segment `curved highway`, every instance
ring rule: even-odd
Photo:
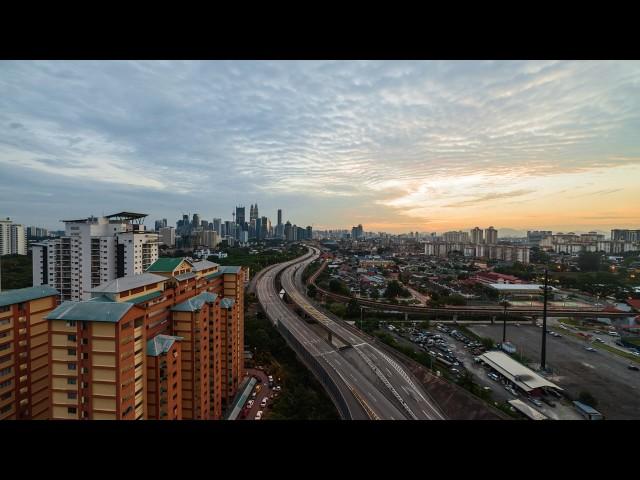
[[[310,258],[314,254],[308,254],[304,257],[270,267],[262,272],[256,283],[257,296],[267,316],[273,323],[282,325],[305,349],[321,366],[333,383],[338,389],[346,404],[349,419],[388,419],[397,420],[405,418],[403,414],[385,395],[381,393],[330,344],[321,337],[290,309],[280,297],[276,289],[276,278],[279,273],[301,261]]]
[[[274,322],[283,325],[325,369],[346,400],[351,419],[367,418],[395,420],[406,419],[420,419],[424,420],[445,419],[417,382],[397,362],[372,345],[363,337],[346,328],[311,305],[300,290],[302,272],[306,266],[318,257],[319,251],[312,247],[312,251],[303,257],[271,267],[264,271],[256,282],[258,298],[268,317]],[[336,337],[347,344],[348,348],[337,349],[316,330],[312,328],[290,309],[276,291],[276,278],[279,273],[283,288],[291,300]]]

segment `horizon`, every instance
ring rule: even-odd
[[[278,207],[283,210],[283,221],[320,230],[348,229],[361,223],[367,231],[391,233],[465,231],[477,226],[516,231],[541,230],[608,233],[615,228],[640,229],[640,204],[637,200],[637,180],[640,176],[640,149],[635,139],[640,128],[640,61],[140,61],[4,61],[0,63],[0,187],[0,216],[24,225],[63,230],[62,218],[84,218],[123,210],[146,212],[150,221],[166,218],[171,226],[188,211],[207,219],[230,220],[235,205],[259,204],[260,215],[275,220]]]

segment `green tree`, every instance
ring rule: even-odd
[[[377,288],[372,288],[370,291],[370,297],[373,299],[378,299],[380,295],[379,296],[379,292]]]
[[[386,298],[393,299],[402,294],[402,288],[397,280],[393,280],[388,284],[384,295]]]
[[[447,299],[447,304],[449,305],[458,306],[462,306],[467,304],[467,303],[466,299],[462,296],[458,294],[453,294],[455,295],[450,295]]]
[[[346,318],[358,318],[360,315],[360,307],[357,301],[358,300],[352,299],[348,302],[346,310]]]
[[[334,314],[344,319],[347,309],[347,308],[344,304],[340,303],[333,303],[328,306],[328,309]]]
[[[345,284],[341,281],[337,279],[331,279],[329,283],[329,289],[331,292],[343,295],[349,295],[349,290]]]
[[[308,296],[312,298],[315,298],[317,294],[317,289],[315,285],[314,284],[310,284],[308,287],[307,292]]]
[[[601,258],[601,254],[594,252],[580,252],[578,259],[578,265],[581,271],[586,272],[596,272],[600,270]]]

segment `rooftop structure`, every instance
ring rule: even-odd
[[[518,362],[505,353],[498,351],[489,351],[480,356],[480,359],[513,383],[526,392],[530,392],[543,387],[551,388],[562,390],[559,386],[549,381],[532,370]]]

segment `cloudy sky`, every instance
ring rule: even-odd
[[[261,214],[275,220],[278,207],[293,224],[344,228],[361,222],[367,231],[437,231],[493,225],[502,229],[605,230],[615,226],[640,228],[640,62],[374,61],[303,62],[229,61],[185,62],[56,61],[46,62],[0,62],[0,216],[25,224],[61,228],[60,219],[106,214],[124,210],[148,213],[151,226],[156,218],[167,218],[173,225],[183,212],[230,219],[234,205],[258,202]]]

